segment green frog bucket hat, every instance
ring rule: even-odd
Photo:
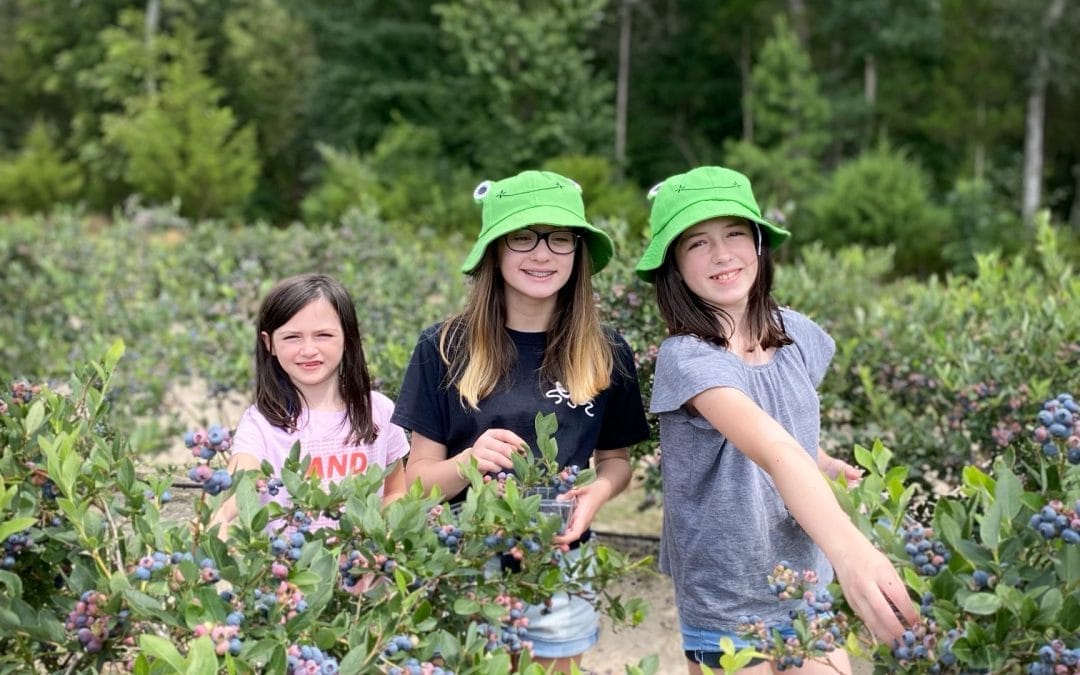
[[[580,186],[572,180],[553,172],[529,170],[499,181],[484,181],[474,190],[474,199],[481,205],[482,221],[479,237],[460,269],[465,273],[471,273],[480,262],[488,246],[502,236],[530,225],[547,225],[582,229],[586,248],[591,258],[593,274],[604,268],[612,258],[614,246],[611,239],[605,232],[586,221]]]
[[[776,248],[790,236],[790,232],[763,219],[748,178],[739,172],[727,168],[706,166],[694,169],[688,172],[670,177],[651,189],[648,196],[653,201],[650,216],[651,239],[635,269],[639,277],[651,284],[654,280],[655,270],[661,266],[670,245],[686,230],[696,224],[709,219],[727,216],[742,217],[758,225],[759,253],[762,227],[767,232],[770,248]]]

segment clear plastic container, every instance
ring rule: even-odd
[[[559,492],[557,488],[551,487],[534,487],[526,490],[524,496],[540,495],[541,498],[539,512],[546,515],[560,515],[564,529],[569,522],[576,506],[576,498],[567,496]]]

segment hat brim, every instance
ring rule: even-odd
[[[695,203],[675,215],[659,232],[654,234],[635,268],[637,275],[642,279],[650,283],[654,281],[655,270],[662,265],[668,249],[678,236],[697,223],[720,217],[740,217],[759,224],[768,231],[770,248],[776,248],[790,237],[790,232],[763,219],[738,202],[726,200],[709,200]]]
[[[547,225],[585,229],[585,244],[591,258],[593,275],[605,267],[612,257],[614,248],[613,241],[606,233],[568,210],[548,205],[541,205],[527,208],[510,215],[484,233],[473,246],[461,268],[463,273],[471,273],[481,261],[488,246],[500,237],[530,225]]]

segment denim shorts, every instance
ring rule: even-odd
[[[721,639],[726,637],[731,639],[736,650],[754,646],[734,632],[695,628],[680,621],[683,649],[687,659],[695,663],[715,668],[720,666],[719,659],[724,653],[720,651],[719,644]],[[796,635],[794,628],[789,624],[776,628],[785,640]],[[746,667],[752,666],[765,661],[764,659],[753,659]]]
[[[552,597],[550,604],[527,605],[525,615],[529,621],[525,638],[531,642],[533,656],[549,659],[565,658],[581,654],[597,643],[599,635],[600,616],[593,604],[579,596],[557,591]],[[584,551],[591,555],[591,548],[586,544],[563,555],[563,566],[568,566],[576,562]],[[498,564],[498,557],[493,562]]]

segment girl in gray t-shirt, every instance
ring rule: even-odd
[[[650,192],[652,239],[637,266],[639,277],[656,284],[658,304],[670,334],[659,350],[650,411],[659,415],[665,510],[660,559],[661,569],[673,577],[685,652],[690,673],[701,673],[700,664],[718,667],[722,636],[743,647],[734,631],[741,617],[754,615],[788,633],[793,602],[781,603],[768,590],[766,577],[781,560],[796,570],[815,570],[822,586],[831,580],[834,570],[848,602],[876,635],[885,641],[897,638],[918,616],[904,585],[889,560],[860,533],[841,510],[821,472],[858,479],[859,471],[819,450],[820,411],[817,390],[835,350],[834,342],[817,324],[795,311],[781,310],[771,296],[773,273],[771,249],[789,237],[789,232],[763,219],[746,176],[720,167],[702,167],[667,179]],[[822,662],[807,662],[800,672],[852,672],[847,656],[839,649]],[[768,664],[755,664],[749,672],[771,672]]]

